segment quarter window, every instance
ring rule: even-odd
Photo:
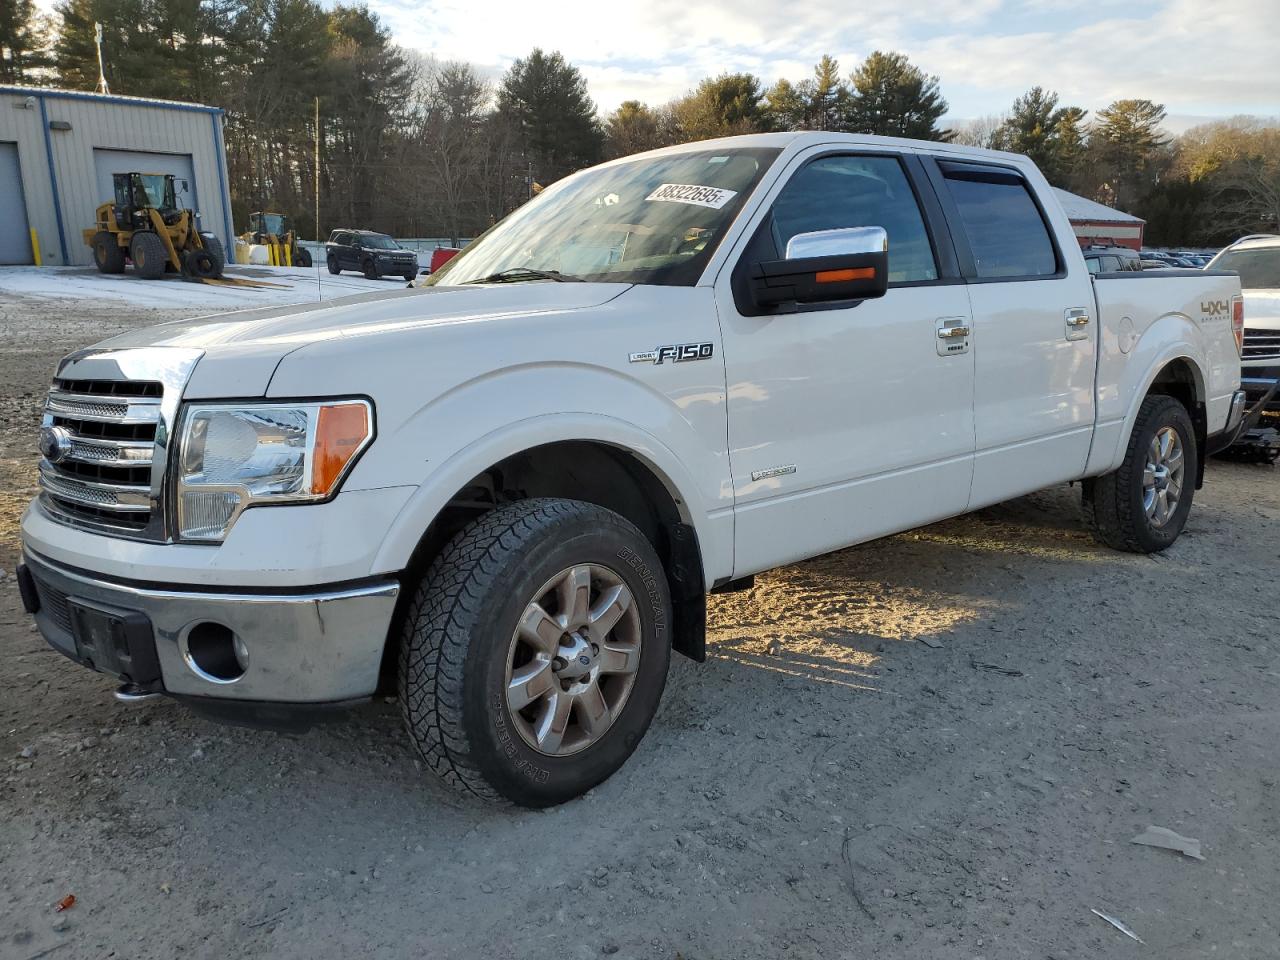
[[[976,262],[976,277],[988,279],[1009,279],[1048,276],[1058,273],[1057,255],[1046,224],[1025,182],[1017,174],[944,168],[947,185],[958,210],[963,229]]]
[[[785,251],[788,241],[797,234],[833,229],[880,225],[888,234],[889,281],[893,283],[934,280],[938,277],[936,262],[920,209],[904,170],[897,158],[878,156],[829,156],[812,161],[792,177],[772,207],[772,234],[780,257]]]

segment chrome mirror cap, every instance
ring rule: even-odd
[[[855,255],[861,254],[884,253],[888,251],[888,239],[886,230],[878,226],[857,227],[834,229],[797,234],[790,239],[786,248],[785,259],[790,260],[818,257]]]

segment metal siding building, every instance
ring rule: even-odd
[[[97,205],[110,200],[111,173],[132,171],[170,173],[189,181],[190,189],[178,202],[201,213],[201,229],[218,235],[227,251],[233,249],[233,232],[225,162],[221,109],[202,105],[51,89],[0,85],[0,263],[33,263],[32,232],[38,240],[41,261],[47,264],[93,264],[92,252],[82,239],[82,230],[93,226]]]

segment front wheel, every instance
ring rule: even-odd
[[[382,278],[376,265],[372,260],[368,260],[363,265],[363,274],[366,279],[373,280],[378,280]]]
[[[657,709],[669,667],[671,606],[665,574],[649,541],[626,519],[601,507],[572,500],[532,499],[501,507],[472,522],[458,534],[428,570],[405,616],[400,657],[400,699],[407,729],[428,766],[447,783],[485,800],[505,800],[529,807],[546,807],[582,794],[614,773],[638,745]]]
[[[1164,550],[1175,541],[1183,529],[1192,504],[1198,472],[1198,450],[1193,426],[1186,408],[1174,397],[1153,394],[1143,400],[1121,467],[1109,474],[1084,482],[1083,502],[1086,518],[1098,541],[1121,551],[1148,553]]]

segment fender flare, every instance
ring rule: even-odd
[[[1196,395],[1199,402],[1205,402],[1207,394],[1206,383],[1202,364],[1195,354],[1194,346],[1184,339],[1168,345],[1156,355],[1155,359],[1149,362],[1137,389],[1129,399],[1127,410],[1114,447],[1100,469],[1090,470],[1090,474],[1103,474],[1117,468],[1122,460],[1130,437],[1135,427],[1141,405],[1159,375],[1169,364],[1184,359],[1190,366],[1195,384]],[[1188,411],[1193,417],[1195,411]]]
[[[716,568],[716,564],[707,565],[705,558],[717,541],[710,527],[706,507],[698,494],[692,475],[675,453],[653,434],[628,421],[599,413],[542,414],[509,423],[475,439],[436,465],[401,510],[375,556],[373,570],[403,571],[426,530],[454,495],[472,479],[496,463],[535,447],[568,440],[605,443],[638,458],[665,486],[678,507],[682,521],[695,529],[704,559],[704,570]]]

